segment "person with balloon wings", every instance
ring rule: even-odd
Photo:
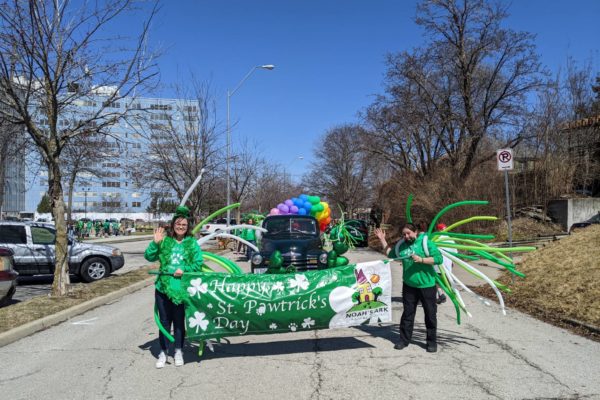
[[[160,261],[159,273],[155,285],[155,303],[162,326],[169,331],[173,325],[174,335],[174,360],[175,366],[182,366],[184,363],[182,350],[185,333],[185,313],[183,301],[183,296],[185,292],[181,290],[181,277],[184,272],[201,272],[203,261],[202,252],[191,231],[189,209],[184,206],[178,206],[170,224],[170,228],[167,233],[163,227],[155,228],[154,237],[145,251],[144,256],[147,261],[153,262]],[[159,343],[161,351],[156,362],[156,368],[163,368],[167,360],[168,341],[163,332],[159,330]]]
[[[411,342],[417,305],[421,302],[425,314],[426,336],[426,352],[437,352],[437,322],[436,285],[434,265],[441,264],[443,260],[442,254],[433,242],[418,227],[410,222],[402,226],[401,233],[402,239],[392,247],[387,243],[385,230],[378,228],[374,231],[389,258],[398,259],[402,262],[403,272],[403,287],[402,291],[403,309],[400,324],[400,339],[393,348],[400,350],[408,346]]]

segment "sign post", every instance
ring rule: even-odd
[[[512,232],[511,221],[510,198],[508,172],[509,170],[513,170],[513,158],[512,149],[501,149],[497,150],[497,163],[499,171],[504,171],[505,188],[506,198],[507,221],[508,229],[508,236],[509,246],[512,247]]]

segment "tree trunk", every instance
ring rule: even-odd
[[[54,278],[51,295],[54,296],[63,296],[67,294],[70,282],[68,264],[68,246],[67,229],[65,219],[65,206],[64,201],[60,167],[57,160],[50,159],[47,161],[48,169],[49,195],[52,209],[52,213],[55,223],[56,232],[55,253],[55,263]]]
[[[3,140],[5,141],[0,142],[0,210],[2,210],[4,196],[6,172],[6,162],[8,150],[8,140]],[[0,219],[3,217],[0,213]]]
[[[69,177],[69,185],[68,192],[67,197],[68,195],[67,213],[67,217],[66,219],[68,223],[72,223],[72,211],[73,193],[73,189],[76,177],[76,173],[72,173]]]

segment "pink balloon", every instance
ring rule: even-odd
[[[280,214],[280,210],[276,208],[272,208],[270,211],[269,215],[278,215]]]

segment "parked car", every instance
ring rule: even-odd
[[[268,231],[262,234],[259,251],[252,253],[250,260],[252,273],[258,274],[267,273],[271,255],[278,249],[283,257],[283,267],[293,267],[297,271],[327,268],[327,253],[323,248],[317,220],[313,216],[290,215],[273,215],[264,219],[262,226]]]
[[[363,220],[353,219],[345,221],[346,228],[348,231],[354,238],[357,241],[356,244],[357,247],[368,247],[368,242],[369,228],[367,222]]]
[[[0,247],[0,307],[8,304],[12,298],[16,290],[18,273],[13,268],[14,261],[13,258],[13,254],[12,249]]]
[[[578,229],[587,227],[593,224],[600,224],[600,211],[599,213],[592,217],[584,221],[572,224],[569,231],[570,233],[574,231],[574,229]]]
[[[54,225],[35,223],[11,222],[0,222],[0,246],[11,249],[14,254],[14,269],[21,275],[51,274],[54,272],[56,231]],[[124,257],[119,249],[111,246],[88,243],[81,243],[71,236],[68,239],[69,268],[70,273],[78,275],[86,282],[92,282],[103,278],[112,272],[124,266]]]
[[[201,236],[206,236],[213,233],[223,229],[227,227],[226,218],[220,218],[202,226],[200,230]],[[237,224],[236,219],[232,218],[231,217],[229,226]]]

